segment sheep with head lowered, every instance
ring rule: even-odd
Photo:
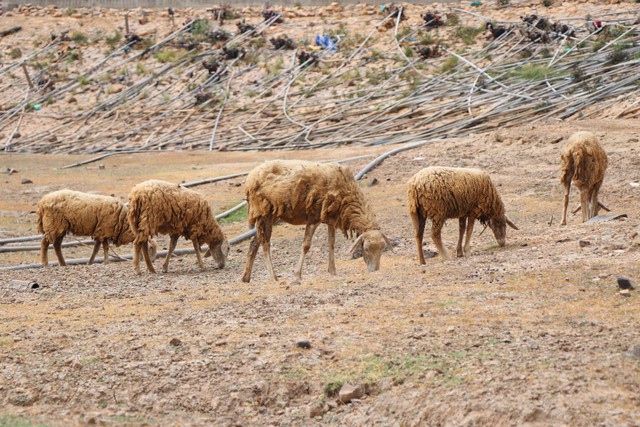
[[[440,255],[447,259],[448,255],[442,243],[441,232],[446,219],[459,218],[459,237],[457,247],[457,256],[461,257],[469,254],[470,240],[476,218],[484,225],[491,228],[499,245],[504,247],[506,236],[506,225],[518,229],[506,216],[504,205],[488,174],[478,169],[466,168],[428,167],[415,174],[408,182],[408,205],[415,231],[419,262],[425,264],[422,244],[426,219],[431,219],[431,237]],[[462,242],[465,232],[467,237],[463,249]]]
[[[208,203],[200,193],[169,182],[157,180],[149,180],[134,186],[129,195],[129,209],[128,218],[131,229],[135,237],[134,266],[135,272],[139,274],[139,256],[141,251],[149,272],[156,273],[146,249],[146,243],[157,233],[170,235],[170,246],[163,265],[163,272],[167,273],[170,258],[176,246],[178,238],[182,236],[192,241],[197,259],[197,263],[201,270],[206,270],[201,257],[200,248],[202,244],[206,243],[210,246],[204,257],[212,255],[216,268],[223,268],[229,251],[229,244],[216,220]]]
[[[336,227],[346,235],[359,235],[350,250],[352,254],[360,249],[370,272],[379,270],[382,250],[392,245],[382,232],[378,223],[363,194],[350,171],[346,168],[338,164],[291,160],[278,160],[267,162],[253,169],[246,179],[245,190],[248,207],[248,220],[250,225],[255,225],[257,233],[250,245],[242,280],[246,283],[250,281],[253,264],[260,244],[263,248],[267,268],[273,280],[277,280],[270,256],[270,242],[273,224],[279,219],[293,225],[306,225],[302,251],[294,273],[297,281],[301,280],[304,257],[310,248],[314,232],[321,222],[328,225],[329,255],[329,273],[336,275],[334,252]]]
[[[92,264],[101,244],[104,250],[104,263],[109,263],[109,241],[117,246],[133,242],[134,238],[127,220],[127,209],[125,205],[114,197],[90,194],[69,190],[60,190],[45,195],[37,205],[37,226],[38,232],[43,234],[41,249],[41,261],[44,266],[48,266],[48,246],[53,244],[60,266],[66,265],[61,249],[62,242],[66,234],[71,233],[77,236],[91,236],[95,241],[93,252],[87,264]],[[156,246],[155,241],[150,240],[152,255],[155,259]]]
[[[571,184],[572,180],[580,190],[582,218],[584,222],[597,215],[600,208],[610,210],[598,200],[598,194],[603,181],[608,162],[607,156],[594,134],[586,131],[579,131],[570,136],[561,158],[562,164],[561,181],[564,187],[564,201],[561,225],[566,225],[567,213]]]

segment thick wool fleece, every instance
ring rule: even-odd
[[[345,234],[361,234],[369,230],[379,230],[380,228],[374,215],[362,192],[348,169],[337,164],[300,161],[277,160],[267,162],[253,170],[246,179],[245,191],[249,209],[248,218],[250,224],[254,225],[257,219],[261,218],[281,219],[291,224],[302,225],[311,222],[320,222],[332,225],[339,229]]]
[[[37,211],[37,224],[38,232],[43,233],[48,241],[53,242],[59,237],[71,233],[77,236],[89,236],[100,241],[107,239],[117,246],[130,243],[134,238],[127,220],[127,210],[124,204],[114,197],[89,194],[70,190],[59,190],[51,193],[43,197],[38,204]]]

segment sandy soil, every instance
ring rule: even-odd
[[[168,274],[134,276],[130,263],[0,272],[0,425],[530,425],[637,425],[640,421],[640,373],[636,349],[640,346],[638,298],[634,291],[625,299],[618,292],[615,276],[624,275],[634,279],[640,275],[637,207],[638,155],[639,123],[631,121],[597,121],[572,123],[549,123],[437,143],[392,157],[368,175],[362,184],[388,235],[398,243],[394,253],[384,254],[381,271],[369,275],[361,260],[347,260],[348,240],[338,238],[338,276],[329,276],[327,269],[326,229],[320,228],[306,262],[302,284],[292,284],[292,272],[302,239],[302,228],[279,224],[274,231],[273,256],[281,281],[269,282],[260,255],[250,285],[239,281],[248,243],[233,246],[226,269],[199,272],[191,255],[173,260]],[[3,176],[0,188],[2,237],[35,234],[33,208],[41,194],[65,185],[124,196],[131,184],[150,177],[189,180],[247,170],[260,159],[273,157],[334,159],[386,151],[355,148],[273,154],[183,153],[113,157],[81,168],[62,170],[56,168],[88,157],[69,157],[12,155],[0,157],[1,165],[21,172]],[[492,234],[476,227],[469,258],[446,260],[433,258],[418,266],[413,233],[406,209],[405,183],[410,176],[426,165],[475,166],[490,172],[519,231],[509,230],[506,248],[498,248]],[[601,199],[616,213],[627,213],[630,218],[595,224],[581,224],[577,215],[570,216],[568,226],[560,226],[562,189],[559,183],[559,156],[566,136],[579,128],[596,132],[610,157]],[[217,212],[241,199],[240,179],[200,187]],[[365,395],[345,405],[333,393],[344,383],[360,385]],[[37,252],[0,256],[3,266],[38,260]],[[29,293],[8,285],[14,279],[36,281],[43,287]],[[445,228],[445,244],[454,247],[458,225],[453,220]],[[228,235],[238,235],[247,226],[242,221],[223,225]],[[349,163],[355,172],[371,159],[362,159]],[[88,247],[65,253],[86,256]],[[33,184],[19,184],[22,177],[33,179]],[[299,341],[309,341],[310,348],[297,347]],[[367,186],[374,177],[380,184]],[[571,206],[579,199],[574,191]]]

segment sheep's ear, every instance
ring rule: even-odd
[[[386,243],[387,247],[387,249],[391,251],[391,252],[395,254],[395,252],[393,248],[393,246],[390,240],[383,234],[383,237]]]
[[[210,248],[209,250],[208,248],[204,255],[205,258],[212,256]]]
[[[507,225],[508,225],[512,228],[516,230],[519,230],[519,228],[512,222],[507,218],[505,217]]]
[[[352,255],[353,256],[355,252],[359,249],[362,250],[363,248],[363,235],[361,234],[356,240],[353,244],[349,250],[350,255]]]

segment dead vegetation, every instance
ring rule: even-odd
[[[517,6],[477,13],[452,7],[430,8],[397,4],[380,12],[370,5],[344,6],[356,17],[348,24],[326,18],[341,11],[339,6],[327,6],[317,27],[299,25],[314,13],[297,9],[239,11],[225,6],[223,19],[210,20],[211,12],[177,11],[171,16],[146,12],[149,22],[127,31],[119,28],[77,29],[70,25],[50,39],[41,34],[32,44],[22,42],[19,52],[12,48],[0,73],[4,85],[0,129],[4,136],[4,152],[90,153],[129,150],[226,149],[231,150],[327,147],[342,144],[382,144],[406,142],[414,139],[461,135],[554,118],[569,120],[602,116],[637,117],[640,111],[635,100],[639,83],[633,71],[637,65],[639,32],[634,11],[596,12],[569,20],[529,12],[530,8],[523,8],[521,24],[509,25],[490,14],[520,13]],[[217,112],[200,109],[202,92],[224,102],[207,104]],[[315,35],[328,36],[326,48],[315,50]],[[25,30],[4,37],[20,39]],[[580,69],[580,81],[568,78]],[[33,87],[28,86],[22,65],[28,73]],[[167,32],[172,17],[177,25]],[[192,126],[179,126],[188,119]]]

